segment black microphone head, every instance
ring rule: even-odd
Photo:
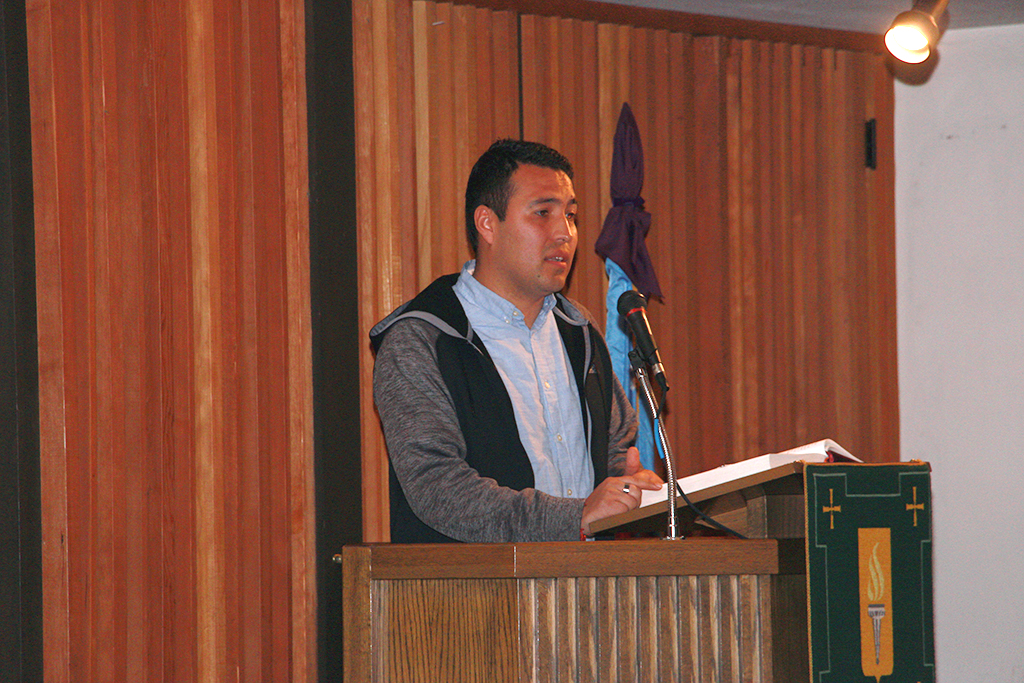
[[[622,293],[619,298],[617,304],[617,309],[620,315],[627,316],[629,312],[638,308],[646,308],[647,302],[646,298],[637,291],[630,289]]]

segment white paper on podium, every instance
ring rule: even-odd
[[[793,462],[801,461],[810,463],[833,462],[862,462],[837,443],[829,439],[828,438],[781,452],[757,456],[735,463],[728,464],[706,471],[678,479],[679,486],[687,495]],[[667,486],[663,485],[659,490],[643,490],[640,508],[667,500]]]

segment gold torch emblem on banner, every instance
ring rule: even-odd
[[[890,528],[860,528],[859,532],[859,577],[862,668],[865,675],[879,680],[882,676],[891,675],[893,671],[893,625]]]

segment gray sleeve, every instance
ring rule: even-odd
[[[554,497],[531,488],[520,491],[498,485],[495,480],[483,477],[466,462],[466,445],[457,420],[455,409],[439,370],[435,343],[439,330],[419,320],[403,320],[392,326],[378,352],[374,367],[374,398],[381,421],[390,459],[411,508],[423,522],[447,536],[466,542],[500,542],[578,540],[584,500]]]
[[[609,422],[608,463],[608,470],[609,476],[621,476],[625,469],[625,453],[629,447],[635,445],[638,428],[636,414],[626,395],[625,391],[617,378],[612,374],[613,381],[611,413]]]
[[[624,389],[616,375],[611,372],[612,387],[611,410],[609,423],[608,446],[608,476],[622,476],[625,469],[625,454],[629,447],[635,445],[638,428],[636,412],[627,397]],[[569,301],[591,324],[594,330],[598,330],[598,323],[589,310],[577,301],[570,299]],[[604,337],[593,341],[607,348]]]

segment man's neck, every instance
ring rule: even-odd
[[[518,295],[509,287],[502,286],[503,282],[499,279],[492,277],[486,268],[481,268],[478,260],[473,276],[480,284],[511,303],[523,314],[523,319],[528,328],[532,328],[543,306],[546,297],[536,298]]]

